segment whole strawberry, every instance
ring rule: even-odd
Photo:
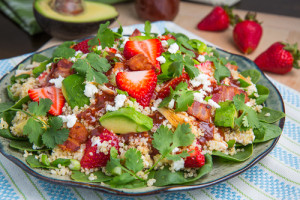
[[[228,28],[230,23],[230,18],[232,15],[231,9],[230,9],[226,7],[216,6],[206,17],[199,22],[197,26],[199,30],[212,31],[222,31]]]
[[[281,42],[277,42],[273,44],[272,44],[268,49],[257,57],[254,61],[259,68],[264,71],[267,71],[280,74],[285,74],[291,71],[293,67],[295,68],[299,68],[298,61],[300,58],[300,50],[299,52],[297,43],[293,45],[286,44]]]
[[[256,14],[254,13],[249,12],[246,16],[244,21],[239,18],[236,20],[238,21],[235,26],[233,32],[233,37],[234,41],[237,46],[243,53],[248,54],[252,53],[257,47],[259,43],[262,36],[263,30],[260,24],[256,19]]]

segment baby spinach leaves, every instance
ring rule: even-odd
[[[260,143],[268,141],[277,137],[280,136],[280,135],[282,132],[281,128],[276,125],[272,124],[269,124],[264,122],[260,122],[260,127],[253,130],[256,137],[254,141],[254,143]]]
[[[89,179],[89,176],[91,175],[86,175],[86,174],[79,171],[72,171],[72,173],[71,178],[76,181],[81,182],[97,183],[109,181],[113,178],[112,177],[105,175],[103,172],[99,171],[93,172],[92,174],[97,177],[96,179],[92,180]]]
[[[213,150],[212,155],[220,157],[224,159],[237,162],[241,162],[246,160],[252,155],[253,151],[253,144],[248,144],[248,145],[244,147],[245,146],[240,147],[236,147],[236,149],[241,149],[236,154],[232,155],[226,154],[222,152],[218,151],[214,151]]]
[[[261,77],[261,73],[257,70],[253,69],[248,69],[250,70],[246,70],[240,73],[242,75],[246,78],[249,77],[251,78],[251,82],[254,84],[255,84],[259,81]]]
[[[262,108],[262,109],[260,113],[258,113],[258,119],[263,122],[269,123],[273,123],[279,120],[284,117],[285,117],[285,113],[284,113],[280,111],[274,110],[270,108],[266,107]]]

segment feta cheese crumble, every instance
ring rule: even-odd
[[[84,95],[88,97],[93,97],[95,93],[99,92],[98,91],[98,88],[93,84],[92,84],[89,82],[87,82],[85,86]]]
[[[211,84],[210,80],[208,79],[211,78],[207,75],[202,73],[201,72],[198,76],[191,80],[190,81],[190,82],[193,87],[197,87],[201,85],[203,85],[202,91],[203,90],[207,92],[211,92],[212,89],[209,87]]]
[[[164,64],[166,61],[165,57],[161,56],[160,56],[155,59],[161,63],[159,64]]]
[[[64,116],[64,115],[57,116],[61,118],[64,123],[66,122],[67,123],[67,127],[70,128],[72,128],[75,124],[77,120],[77,118],[75,114],[71,114],[73,115],[68,115]]]
[[[172,54],[175,54],[179,49],[179,47],[177,43],[172,43],[174,44],[171,44],[169,48],[168,47],[168,51]]]
[[[106,107],[106,111],[115,111],[124,106],[125,100],[127,99],[126,95],[122,94],[118,94],[115,98],[115,100],[114,98],[115,106],[112,106],[108,104]]]
[[[168,46],[168,42],[166,40],[162,40],[161,43],[164,48],[167,48]]]
[[[168,108],[173,109],[175,104],[175,100],[173,99],[172,98],[168,105]]]
[[[205,56],[203,55],[199,55],[197,58],[198,61],[201,62],[205,62]]]
[[[49,83],[53,83],[54,84],[56,88],[61,88],[62,86],[62,81],[64,80],[64,76],[63,78],[60,74],[59,77],[55,79],[51,79],[50,78]]]
[[[263,116],[269,117],[270,115],[270,113],[267,113]]]
[[[178,171],[182,169],[184,169],[184,161],[181,157],[181,159],[177,161],[173,161],[172,165],[171,166],[171,170],[174,171],[172,170],[177,171]]]
[[[220,108],[220,105],[211,99],[209,99],[208,102],[209,105],[215,108]]]

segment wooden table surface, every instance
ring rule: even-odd
[[[291,43],[298,43],[300,47],[300,18],[289,17],[262,13],[257,13],[257,17],[259,21],[262,21],[263,33],[259,46],[251,55],[243,55],[253,60],[262,52],[268,48],[272,44],[277,41],[281,41]],[[242,55],[233,43],[232,34],[233,28],[231,27],[223,32],[213,32],[199,31],[196,27],[197,23],[212,10],[211,6],[186,2],[180,2],[180,10],[174,22],[189,31],[230,52]],[[119,26],[118,22],[123,26],[131,25],[139,23],[143,23],[143,20],[139,19],[135,11],[134,4],[132,3],[115,4],[117,10],[120,14],[117,22],[113,23],[111,27],[117,27]],[[283,75],[272,74],[267,72],[266,74],[278,81],[300,92],[300,70],[294,69],[287,74]],[[58,40],[51,39],[43,48],[62,42]],[[234,10],[234,12],[242,17],[246,14],[246,11],[238,10]]]

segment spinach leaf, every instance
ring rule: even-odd
[[[31,61],[34,62],[39,62],[37,63],[43,62],[47,60],[49,60],[49,58],[41,54],[34,54]]]
[[[10,129],[0,129],[0,136],[8,139],[15,140],[27,140],[27,138],[21,137],[17,137],[11,134],[12,133],[8,130]]]
[[[50,62],[50,60],[46,60],[48,61],[41,62],[39,66],[33,69],[32,74],[33,72],[34,77],[38,77],[41,73],[45,71],[46,69],[47,64],[51,63]]]
[[[212,165],[213,165],[212,161],[212,157],[208,154],[206,154],[205,157],[205,165],[202,166],[197,172],[197,176],[193,178],[184,178],[184,173],[180,171],[176,172],[172,172],[166,167],[163,169],[158,171],[150,173],[151,177],[153,176],[157,181],[153,184],[156,186],[164,186],[169,185],[182,184],[195,181],[196,180],[209,173],[212,169]],[[152,173],[153,173],[155,174],[153,175]]]
[[[91,175],[86,175],[86,174],[79,171],[72,171],[72,173],[71,178],[76,181],[83,182],[97,183],[102,182],[108,181],[112,179],[113,178],[106,175],[103,172],[99,171],[98,171],[91,173],[98,177],[94,180],[89,180],[89,176]]]
[[[246,70],[240,73],[242,75],[246,78],[249,77],[251,78],[251,82],[255,84],[258,82],[261,77],[261,73],[257,70],[253,69],[248,69],[250,70]]]
[[[256,137],[253,143],[260,143],[265,142],[269,140],[273,139],[279,136],[282,132],[281,128],[276,125],[272,124],[269,124],[264,122],[260,122],[260,124],[259,128],[253,130]]]
[[[285,113],[284,113],[280,111],[274,110],[270,108],[266,107],[264,107],[261,111],[261,112],[256,115],[258,115],[258,119],[263,122],[270,123],[270,124],[275,122],[279,120],[284,117],[285,117]],[[268,112],[270,116],[267,115]]]
[[[45,165],[39,161],[39,160],[35,158],[35,155],[31,155],[26,158],[26,162],[31,166],[29,167],[36,168],[42,168],[53,169],[57,167],[49,166]]]
[[[10,79],[11,84],[17,83],[16,82],[17,80],[22,79],[26,79],[30,77],[30,75],[28,74],[23,74],[16,76],[12,76]]]
[[[59,163],[61,166],[69,166],[71,162],[70,159],[60,158],[57,159],[52,162],[51,163],[52,166],[54,167],[58,167]]]
[[[145,182],[138,180],[134,177],[128,173],[124,173],[119,176],[115,176],[109,183],[110,186],[116,188],[131,188],[146,187]]]
[[[253,144],[248,144],[247,146],[237,147],[239,148],[243,148],[244,150],[245,151],[240,151],[238,152],[234,155],[233,156],[225,154],[219,151],[214,151],[213,150],[212,155],[220,157],[224,159],[233,161],[237,162],[241,162],[246,160],[252,155],[253,151]]]
[[[37,151],[35,152],[39,151],[43,151],[50,150],[49,148],[35,149],[32,148],[33,144],[28,141],[11,141],[9,144],[10,147],[16,149],[23,151],[25,150],[28,151],[32,152]],[[26,138],[21,138],[24,140],[26,140]]]
[[[256,85],[257,91],[257,92],[259,95],[260,96],[256,98],[256,102],[258,105],[263,103],[268,97],[270,92],[268,88],[262,85]]]
[[[2,102],[4,103],[0,103],[0,112],[4,112],[8,110],[13,106],[16,105],[12,102]]]

